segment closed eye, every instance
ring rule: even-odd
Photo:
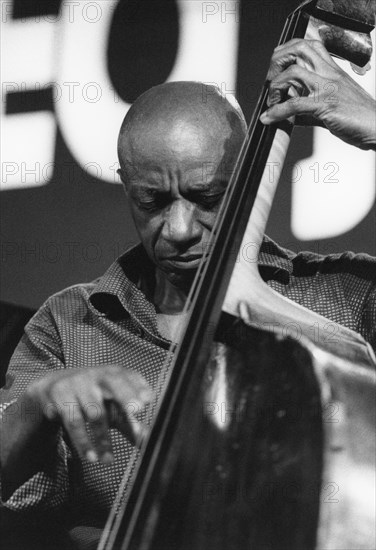
[[[150,211],[155,210],[156,206],[154,201],[137,201],[137,206],[142,210],[146,211]]]
[[[165,207],[170,201],[170,197],[169,193],[160,193],[150,192],[152,193],[142,194],[142,196],[133,197],[139,209],[146,211],[152,211],[161,209]]]
[[[223,198],[224,194],[224,191],[221,191],[221,192],[213,194],[198,194],[192,198],[195,203],[207,209],[210,209],[215,207],[220,203]]]

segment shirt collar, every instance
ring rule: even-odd
[[[141,283],[141,275],[153,273],[153,264],[149,259],[144,249],[141,245],[137,245],[118,258],[109,268],[105,273],[96,283],[90,294],[89,299],[93,307],[101,314],[113,318],[121,318],[128,314],[136,319],[148,330],[153,333],[157,333],[156,316],[155,306],[147,300],[144,294],[140,289]]]
[[[144,293],[140,290],[141,282],[141,275],[153,274],[154,266],[141,245],[136,245],[117,259],[97,282],[90,294],[90,302],[99,313],[105,316],[120,318],[124,316],[125,312],[139,320],[149,331],[156,332],[156,314],[154,306],[146,299]],[[265,235],[262,243],[258,260],[260,274],[264,281],[276,280],[288,285],[293,269],[292,259],[296,254],[279,246],[271,239]]]

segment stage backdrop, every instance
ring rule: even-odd
[[[249,120],[286,16],[299,3],[295,0],[276,1],[268,0],[206,2],[195,0],[123,0],[84,1],[40,0],[2,0],[1,5],[2,44],[1,207],[1,299],[35,308],[49,295],[69,285],[98,277],[116,257],[137,240],[125,198],[117,178],[116,138],[122,119],[136,97],[152,86],[166,81],[191,79],[217,84],[225,94],[235,93]],[[362,152],[340,143],[326,131],[296,129],[267,232],[283,245],[296,250],[307,249],[325,253],[351,249],[375,254],[376,234],[374,168],[374,153]],[[374,71],[357,78],[374,94]]]

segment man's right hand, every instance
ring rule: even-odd
[[[7,500],[14,491],[18,487],[47,465],[56,452],[56,438],[60,425],[64,427],[81,458],[94,462],[98,460],[106,464],[113,460],[109,430],[110,427],[116,427],[134,443],[139,444],[148,428],[134,417],[153,399],[153,392],[142,376],[119,365],[110,364],[91,368],[65,369],[53,372],[33,382],[17,401],[4,410],[0,432],[0,452],[2,491],[2,499]]]
[[[23,396],[31,410],[40,410],[42,415],[57,426],[63,425],[80,456],[92,462],[101,461],[105,463],[112,462],[113,458],[109,432],[109,427],[116,427],[134,443],[139,443],[146,434],[147,427],[136,419],[135,415],[143,410],[153,397],[153,393],[147,382],[140,374],[115,364],[111,364],[92,368],[66,369],[54,372],[32,383]]]

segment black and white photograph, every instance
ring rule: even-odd
[[[5,550],[376,550],[376,0],[0,0],[1,37],[0,202],[0,547]]]

